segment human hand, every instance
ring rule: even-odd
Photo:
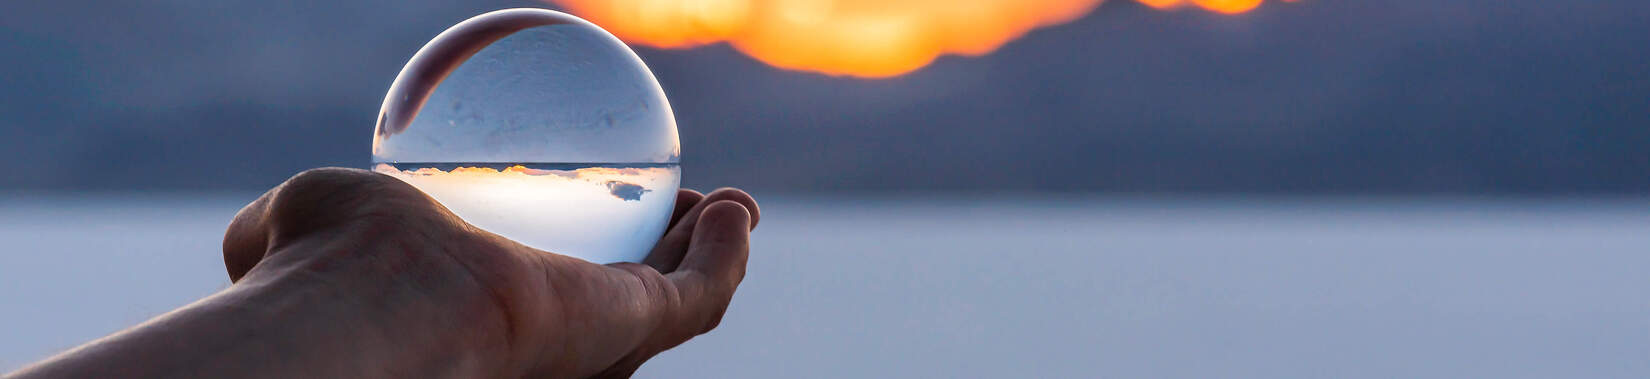
[[[425,359],[445,357],[453,362],[424,362],[429,368],[463,376],[546,376],[553,377],[628,376],[649,358],[717,326],[745,272],[749,232],[760,218],[756,202],[742,190],[721,189],[704,196],[691,190],[679,191],[670,227],[642,264],[625,263],[602,265],[530,248],[467,224],[414,187],[394,178],[363,170],[330,168],[305,171],[263,195],[236,215],[224,238],[224,260],[235,287],[283,288],[293,281],[325,283],[325,292],[343,301],[304,311],[325,313],[329,321],[351,326],[367,337],[333,344],[340,354],[374,357],[362,351],[384,347],[403,350],[393,360],[430,353]],[[433,372],[413,371],[421,377]]]

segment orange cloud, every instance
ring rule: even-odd
[[[488,177],[511,176],[554,176],[569,179],[594,180],[608,180],[612,178],[619,178],[654,174],[667,169],[655,167],[640,168],[634,167],[619,168],[615,167],[589,167],[567,170],[529,168],[522,165],[514,165],[500,169],[478,166],[459,166],[447,171],[432,167],[424,167],[408,170],[402,170],[388,164],[379,163],[374,166],[374,171],[390,174],[401,174],[423,176],[477,176]]]
[[[890,77],[921,68],[943,54],[974,56],[986,54],[1034,29],[1064,23],[1079,18],[1101,4],[1099,0],[547,0],[600,25],[627,42],[663,48],[684,48],[725,41],[738,50],[775,67],[840,75],[867,77]],[[1263,0],[1135,0],[1155,8],[1165,9],[1192,6],[1227,14],[1243,13],[1259,6]]]

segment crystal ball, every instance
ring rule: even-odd
[[[621,41],[587,21],[556,11],[524,8],[488,12],[452,26],[422,47],[402,69],[386,96],[375,129],[372,147],[373,170],[410,183],[474,226],[538,249],[601,263],[641,260],[663,233],[670,217],[680,179],[678,134],[672,111],[659,84],[644,63]]]

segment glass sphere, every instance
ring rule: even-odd
[[[636,55],[619,40],[593,24],[564,13],[527,8],[502,10],[479,15],[449,28],[420,49],[400,72],[384,101],[373,136],[373,170],[410,182],[471,224],[532,247],[600,263],[641,260],[663,232],[672,211],[680,178],[678,137],[673,114],[656,79]]]

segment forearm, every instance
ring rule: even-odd
[[[65,377],[351,377],[621,377],[633,372],[651,356],[716,327],[744,273],[750,231],[760,212],[748,194],[727,188],[704,196],[690,190],[679,191],[671,227],[642,264],[600,265],[527,247],[468,225],[404,181],[360,170],[328,168],[302,172],[242,209],[225,232],[224,259],[233,287],[135,327],[66,352],[13,374],[20,378]]]
[[[120,333],[87,344],[17,373],[19,377],[480,377],[502,375],[508,351],[503,318],[485,296],[472,296],[465,276],[423,271],[421,266],[366,260],[331,262],[304,262],[251,275],[224,291]]]

